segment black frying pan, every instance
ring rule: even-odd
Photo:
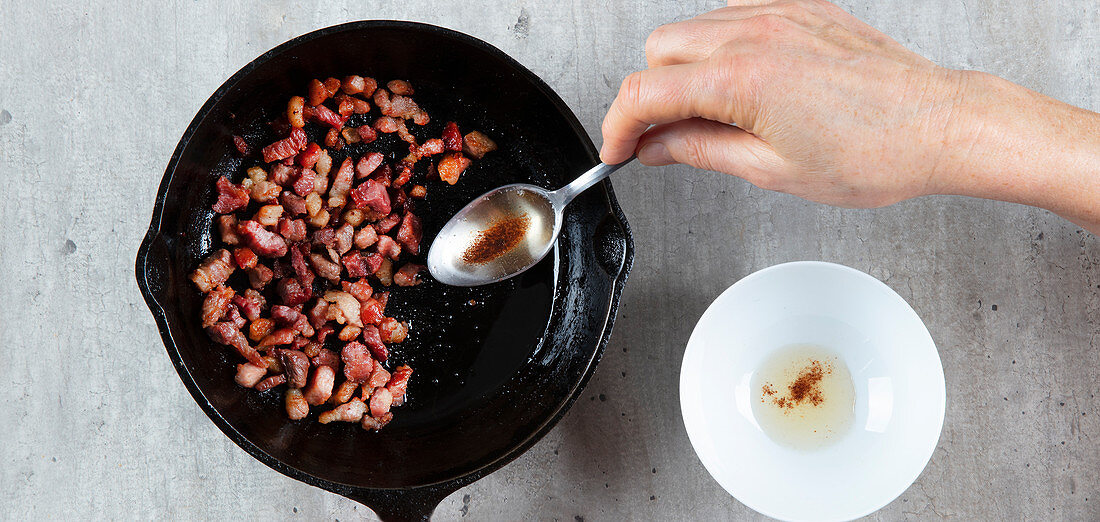
[[[386,313],[410,322],[410,338],[394,348],[391,360],[415,368],[407,404],[394,410],[395,421],[377,433],[346,423],[319,424],[312,417],[296,423],[285,418],[280,389],[262,393],[239,388],[233,380],[237,356],[210,341],[198,323],[201,297],[186,276],[216,245],[212,233],[213,179],[224,172],[239,180],[245,166],[232,147],[231,135],[239,133],[259,145],[276,138],[265,124],[284,108],[288,95],[303,92],[309,79],[354,74],[411,81],[417,90],[415,98],[434,118],[422,135],[438,136],[443,122],[454,119],[468,129],[480,129],[496,139],[501,148],[470,168],[455,187],[429,181],[429,198],[417,207],[425,222],[424,252],[445,220],[475,196],[500,185],[522,181],[554,189],[598,161],[592,142],[565,103],[539,78],[496,48],[463,34],[422,23],[365,20],[318,30],[280,45],[242,68],[214,93],[188,127],[169,163],[157,196],[151,225],[137,255],[137,282],[156,320],[168,352],[186,388],[216,425],[248,453],[283,474],[363,503],[388,520],[426,519],[443,497],[513,460],[549,431],[578,396],[594,370],[610,334],[617,303],[634,255],[630,231],[608,181],[584,193],[568,208],[562,234],[552,255],[519,278],[480,288],[451,288],[432,281],[393,293]]]

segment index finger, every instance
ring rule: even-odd
[[[743,91],[704,62],[698,62],[659,67],[636,72],[626,77],[602,124],[603,143],[600,156],[608,164],[624,161],[633,154],[639,138],[651,125],[667,123],[698,117],[728,123],[735,122],[748,123],[748,115]]]

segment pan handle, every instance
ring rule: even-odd
[[[417,522],[428,521],[440,502],[465,484],[458,484],[450,482],[430,486],[406,489],[355,489],[347,491],[338,491],[339,494],[364,505],[374,511],[383,522]]]

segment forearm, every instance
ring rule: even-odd
[[[966,72],[962,76],[957,107],[948,123],[943,154],[937,164],[934,192],[964,195],[1015,202],[1044,208],[1062,216],[1100,236],[1100,114],[1074,107],[996,77],[982,73]]]

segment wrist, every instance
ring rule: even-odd
[[[1100,220],[1100,114],[1071,106],[989,74],[972,71],[952,71],[957,80],[957,90],[943,125],[942,149],[935,164],[930,193],[963,195],[1014,202],[1045,208],[1093,229]]]

